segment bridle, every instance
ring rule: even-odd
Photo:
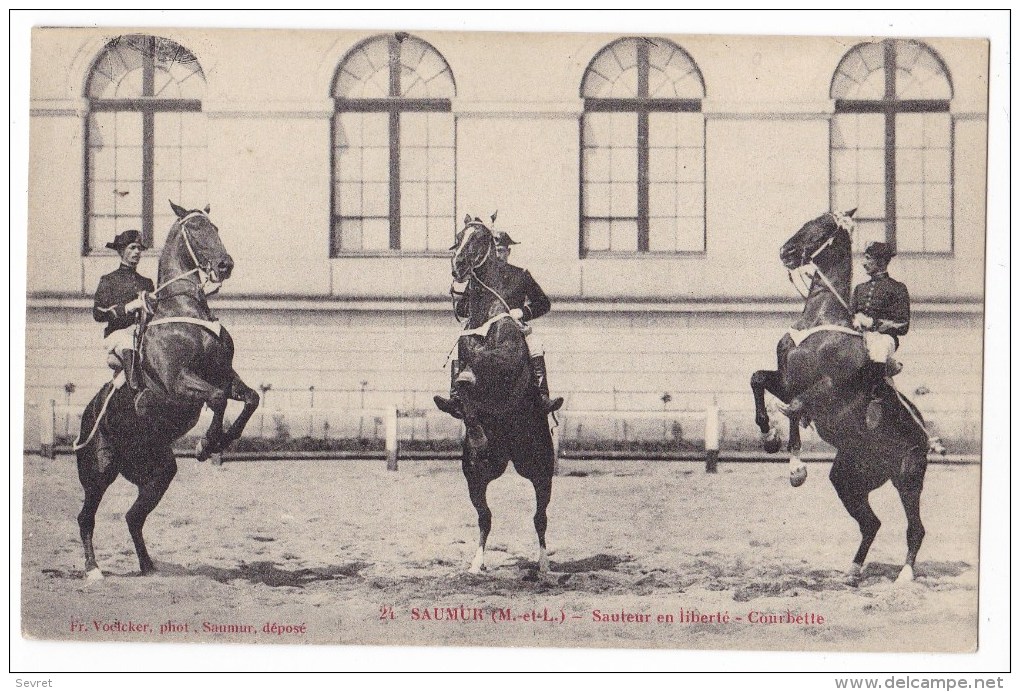
[[[469,277],[475,281],[498,299],[508,314],[511,308],[501,294],[481,280],[477,274],[477,270],[484,266],[489,259],[496,244],[495,238],[490,231],[490,241],[487,246],[484,256],[470,268]],[[465,235],[459,244],[457,250],[450,262],[455,265],[457,257],[459,256],[471,236],[479,226],[476,224],[470,224],[465,229]]]
[[[193,274],[199,274],[198,290],[202,291],[206,296],[213,295],[221,289],[223,281],[212,281],[212,261],[202,263],[199,259],[192,246],[188,231],[187,224],[192,218],[203,217],[208,220],[208,216],[205,212],[197,210],[189,213],[179,220],[180,233],[193,264],[193,268],[169,279],[161,284],[151,294],[156,296],[171,284],[185,279]],[[204,288],[211,283],[215,286],[214,290],[206,293]]]
[[[835,235],[830,235],[828,239],[809,255],[806,249],[802,253],[802,264],[793,270],[788,270],[788,276],[791,283],[804,299],[808,299],[810,287],[805,291],[802,287],[806,282],[803,277],[807,273],[813,270],[822,281],[825,286],[837,299],[850,316],[853,312],[849,305],[815,261],[818,256],[832,245],[835,240]],[[796,271],[800,284],[793,278]]]

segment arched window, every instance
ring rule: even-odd
[[[373,37],[352,48],[339,65],[332,88],[336,106],[333,124],[333,173],[331,255],[384,251],[437,252],[447,250],[455,234],[455,126],[450,102],[455,93],[455,83],[448,63],[431,45],[415,37],[400,33]]]
[[[857,45],[843,57],[833,77],[830,96],[836,101],[830,132],[831,180],[832,209],[844,210],[857,207],[858,232],[854,243],[860,251],[873,239],[888,242],[902,252],[948,253],[952,251],[953,161],[953,125],[949,110],[953,89],[946,65],[932,49],[917,41],[891,39]]]
[[[581,252],[699,252],[705,249],[705,125],[700,103],[706,92],[701,72],[689,55],[676,44],[661,38],[622,38],[608,45],[595,56],[585,72],[580,90],[585,103],[581,127]]]
[[[124,35],[109,42],[93,64],[86,85],[89,110],[85,135],[86,175],[86,216],[85,252],[102,249],[116,234],[129,229],[140,230],[147,246],[159,246],[174,219],[168,198],[188,208],[205,206],[207,199],[206,135],[201,103],[206,78],[194,54],[170,39],[145,35]]]

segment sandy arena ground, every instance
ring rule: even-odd
[[[76,519],[82,496],[72,457],[26,456],[22,613],[24,636],[42,639],[201,642],[638,647],[858,651],[973,651],[977,637],[979,466],[930,466],[921,508],[927,532],[912,585],[894,585],[905,551],[905,518],[894,489],[888,484],[872,494],[872,504],[883,523],[858,588],[846,587],[841,580],[859,541],[857,526],[841,506],[827,478],[829,464],[810,464],[807,484],[791,489],[784,464],[721,464],[719,474],[708,475],[698,463],[565,461],[554,485],[548,533],[553,574],[535,577],[534,497],[530,484],[512,471],[488,488],[494,519],[486,574],[465,573],[477,541],[476,518],[457,462],[402,461],[399,473],[388,472],[381,461],[294,461],[229,463],[219,468],[182,458],[178,476],[146,525],[147,543],[161,573],[141,578],[124,519],[136,489],[122,478],[110,488],[98,514],[95,541],[105,580],[86,582]],[[779,623],[789,612],[801,622]],[[263,631],[274,624],[285,632]]]

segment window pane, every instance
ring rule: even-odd
[[[585,148],[583,151],[583,163],[584,179],[593,182],[609,182],[611,178],[610,175],[610,150],[601,148]]]
[[[925,186],[925,200],[924,215],[927,217],[939,217],[950,218],[952,215],[952,195],[951,186],[947,184],[942,184],[932,183]]]
[[[670,148],[661,148],[649,150],[649,179],[653,182],[668,182],[677,180],[677,150]]]
[[[611,180],[615,182],[637,182],[637,161],[638,157],[636,148],[614,148],[610,150],[610,172]]]
[[[423,217],[408,217],[402,216],[401,221],[401,251],[423,251],[427,249],[427,219]]]
[[[389,147],[367,147],[360,150],[362,158],[361,167],[362,179],[367,182],[389,182],[390,173],[389,175],[390,168]]]
[[[896,226],[896,243],[898,252],[922,252],[925,250],[924,243],[924,223],[922,218],[898,218]]]
[[[610,215],[614,217],[635,217],[637,214],[637,187],[636,183],[614,183],[610,184]]]
[[[428,215],[431,217],[452,218],[454,211],[454,185],[451,183],[439,182],[441,183],[431,183],[428,187],[428,196],[429,202]]]
[[[696,217],[682,217],[677,220],[677,227],[676,246],[677,251],[696,252],[700,252],[705,250],[705,233],[703,216],[700,215]]]
[[[423,183],[407,182],[401,181],[400,190],[400,203],[402,215],[425,217],[428,213],[427,184]]]
[[[610,236],[610,221],[603,221],[585,220],[583,224],[585,243],[585,248],[590,251],[608,251],[610,248],[609,242]]]
[[[165,148],[161,147],[155,149],[154,156],[154,180],[161,181],[180,180],[182,171],[181,150],[176,148]]]
[[[390,249],[390,224],[388,219],[371,218],[373,219],[364,219],[362,227],[362,249],[367,250],[386,250]]]
[[[611,215],[610,206],[610,199],[611,185],[607,184],[588,183],[584,187],[584,192],[583,196],[584,204],[584,215],[588,217],[608,217]]]
[[[345,250],[352,251],[357,251],[362,249],[362,222],[358,220],[343,219],[338,222],[340,237],[340,247]]]
[[[951,219],[947,218],[925,218],[925,231],[926,251],[931,252],[947,253],[952,251],[952,238]]]
[[[654,148],[658,147],[673,148],[680,145],[678,129],[677,115],[672,113],[653,112],[649,114],[649,147]]]
[[[362,209],[364,216],[388,216],[389,210],[389,183],[367,183],[363,186]]]
[[[401,146],[416,147],[426,147],[429,143],[429,129],[427,119],[428,115],[424,113],[401,113],[400,118],[400,130]]]
[[[886,242],[886,226],[884,221],[864,221],[858,220],[856,224],[856,229],[853,240],[855,252],[862,252],[870,242],[877,241]]]
[[[337,188],[336,202],[337,206],[335,211],[338,215],[349,216],[363,216],[363,211],[362,197],[363,191],[361,185],[354,183],[347,184],[341,183]]]
[[[896,203],[897,217],[908,217],[919,218],[924,215],[924,186],[916,183],[899,183],[896,187]]]
[[[678,179],[684,181],[704,181],[704,150],[701,148],[684,148],[677,151],[677,155],[678,167],[677,165]]]
[[[680,184],[677,191],[678,197],[678,215],[682,217],[703,219],[705,211],[704,204],[704,183],[698,182],[696,183],[684,183]]]
[[[676,183],[652,183],[649,187],[649,217],[675,217],[677,214],[677,203],[678,191]]]
[[[907,149],[898,147],[896,153],[896,174],[897,182],[920,182],[924,180],[924,166],[923,155],[924,153],[922,149]]]
[[[614,220],[610,222],[610,249],[614,251],[623,252],[633,252],[637,251],[637,221],[625,220]]]
[[[401,177],[401,182],[408,181],[426,181],[428,178],[428,169],[429,165],[428,154],[428,149],[422,148],[402,148],[400,158]]]
[[[938,182],[949,182],[951,178],[950,155],[950,150],[929,149],[924,152],[924,178],[927,181]]]
[[[878,184],[863,184],[858,186],[858,200],[857,198],[858,209],[857,216],[868,218],[884,218],[886,209],[885,198],[885,186]]]
[[[676,245],[677,223],[676,218],[671,217],[669,218],[651,218],[649,221],[649,251],[654,252],[675,252],[677,248]]]

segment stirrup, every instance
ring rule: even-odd
[[[559,397],[553,398],[543,395],[541,398],[541,403],[547,414],[553,413],[559,410],[564,404],[564,397]]]
[[[457,419],[463,419],[463,412],[459,402],[452,398],[448,399],[435,394],[433,398],[435,404],[439,410]]]

